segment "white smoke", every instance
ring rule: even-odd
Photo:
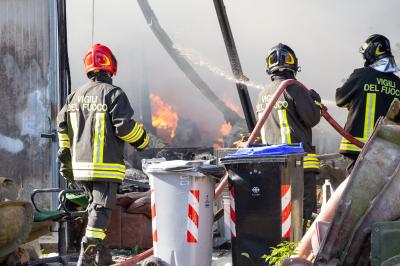
[[[247,87],[254,88],[262,91],[265,87],[265,85],[258,84],[250,81],[241,79],[237,79],[231,74],[230,74],[220,66],[216,66],[215,64],[206,59],[198,52],[193,49],[188,49],[182,48],[179,44],[175,44],[174,48],[183,56],[189,61],[193,64],[201,67],[205,67],[207,69],[212,73],[225,79],[225,80],[246,85]]]

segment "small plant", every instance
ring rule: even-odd
[[[300,242],[295,242],[283,241],[285,242],[279,244],[275,247],[271,247],[271,254],[269,255],[264,255],[260,258],[262,258],[271,265],[278,266],[282,263],[284,259],[288,258],[291,256],[296,254],[296,249]]]

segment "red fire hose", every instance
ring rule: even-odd
[[[282,82],[276,91],[273,95],[267,107],[264,111],[261,117],[258,121],[249,138],[245,146],[248,146],[254,142],[260,133],[261,129],[266,121],[269,115],[277,101],[280,96],[289,85],[295,84],[299,86],[308,93],[308,90],[303,84],[296,80],[292,79],[289,79]],[[327,111],[327,108],[321,104],[320,106],[322,115],[333,128],[340,134],[345,138],[358,147],[362,149],[364,145],[364,143],[358,140],[351,135],[342,128],[331,116]],[[225,176],[221,181],[216,189],[215,194],[216,199],[221,193],[228,182],[228,176]]]
[[[126,260],[122,262],[117,263],[110,266],[129,266],[134,265],[147,258],[153,255],[153,248],[151,248],[137,255],[136,256]]]
[[[296,80],[292,79],[289,79],[282,82],[272,97],[267,107],[264,111],[261,118],[259,119],[248,140],[245,146],[248,146],[254,142],[260,133],[262,127],[266,121],[269,115],[277,101],[280,96],[289,85],[295,84],[299,86],[308,93],[308,90],[303,84]],[[322,116],[326,119],[329,124],[340,134],[349,141],[358,147],[362,149],[364,145],[364,143],[358,140],[351,135],[342,128],[331,116],[328,112],[326,107],[321,104],[320,107]],[[132,265],[140,261],[145,259],[153,254],[153,248],[139,254],[132,258],[120,263],[115,264],[112,266],[127,266]],[[215,198],[217,198],[223,191],[228,182],[228,175],[225,176],[218,185],[215,191]]]
[[[251,134],[246,144],[248,146],[253,143],[259,134],[261,129],[268,117],[272,109],[279,97],[283,92],[289,85],[295,84],[299,86],[308,93],[308,90],[303,84],[296,80],[292,79],[289,79],[282,82],[273,96],[268,106],[264,111],[261,118],[256,125]],[[364,145],[364,143],[358,140],[351,135],[342,128],[330,115],[327,111],[327,108],[321,104],[320,106],[322,115],[333,128],[340,134],[345,138],[358,147],[362,149]]]

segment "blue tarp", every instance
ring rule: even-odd
[[[247,158],[252,157],[279,156],[281,156],[289,154],[300,153],[304,153],[304,151],[302,143],[301,143],[297,145],[289,145],[285,144],[275,145],[256,147],[242,148],[232,154],[229,154],[222,158],[223,159],[221,160],[226,159]]]

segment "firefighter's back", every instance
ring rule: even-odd
[[[68,114],[69,118],[68,122],[70,137],[73,141],[71,147],[72,163],[75,180],[89,180],[108,181],[123,180],[125,167],[123,160],[123,152],[124,142],[115,135],[112,121],[109,113],[111,108],[111,98],[118,94],[121,89],[109,83],[97,80],[95,81],[91,80],[74,92],[68,102]]]

